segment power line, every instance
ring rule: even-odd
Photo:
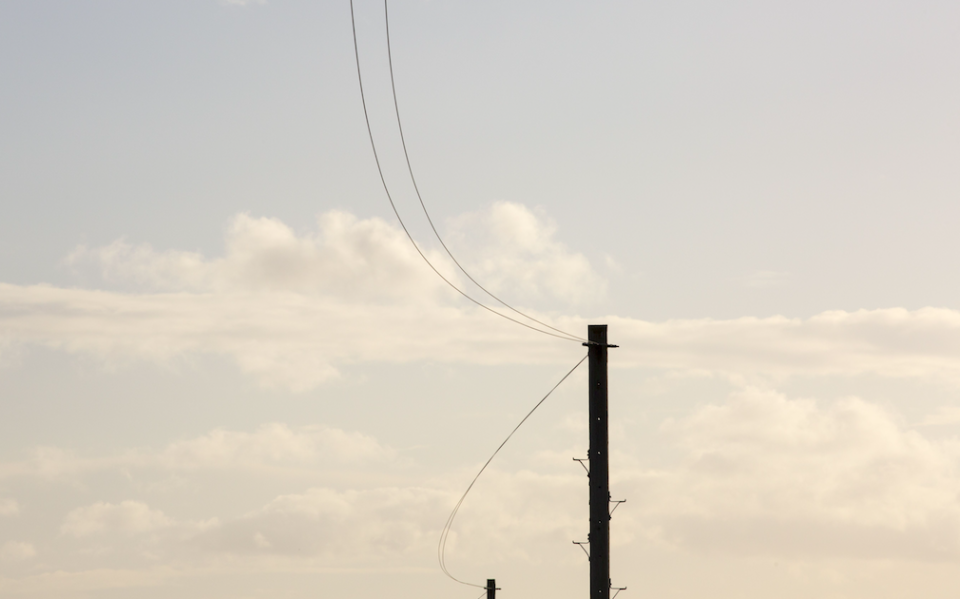
[[[462,296],[478,306],[502,318],[543,334],[570,341],[580,342],[584,339],[561,331],[560,334],[541,329],[516,319],[497,311],[477,300],[462,290],[443,275],[426,256],[416,243],[401,217],[390,192],[384,176],[371,127],[363,86],[356,30],[354,7],[354,1],[350,0],[351,21],[360,92],[364,115],[369,138],[382,185],[392,209],[407,237],[417,252],[438,277]]]
[[[476,280],[460,263],[445,243],[434,224],[420,192],[418,187],[405,141],[398,103],[393,65],[388,10],[388,0],[384,0],[384,8],[389,69],[393,99],[400,138],[409,175],[420,204],[434,234],[447,254],[463,274],[481,290],[493,299],[514,313],[556,332],[585,342],[585,339],[556,328],[533,317],[515,308],[487,289]]]
[[[466,497],[481,475],[504,446],[524,423],[544,402],[588,357],[588,353],[550,389],[547,393],[524,417],[497,448],[479,471],[465,491],[448,518],[442,530],[438,548],[438,559],[442,571],[451,579],[462,584],[479,588],[486,588],[485,586],[463,581],[453,576],[446,567],[445,556],[446,544],[455,518]]]
[[[388,55],[392,92],[397,122],[409,175],[424,213],[436,237],[447,254],[463,274],[487,295],[516,314],[548,329],[544,330],[497,311],[476,299],[461,289],[441,273],[419,247],[405,224],[393,199],[385,179],[375,142],[364,92],[356,29],[354,1],[350,0],[351,22],[359,86],[365,121],[380,180],[392,209],[408,239],[421,257],[436,275],[459,294],[479,307],[507,320],[543,334],[570,341],[583,342],[587,340],[546,324],[518,310],[486,289],[470,275],[454,256],[441,237],[434,224],[417,185],[403,133],[396,91],[389,32],[388,3],[384,0]],[[570,375],[588,358],[589,354],[575,364],[523,418],[497,448],[479,471],[457,503],[443,527],[438,545],[438,560],[443,573],[453,580],[462,584],[483,589],[488,587],[459,580],[450,573],[445,563],[445,549],[454,520],[467,495],[494,458],[523,424]]]

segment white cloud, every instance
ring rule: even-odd
[[[38,447],[33,449],[32,455],[28,460],[13,462],[0,463],[0,478],[7,478],[28,475],[50,480],[84,471],[90,470],[90,461],[79,458],[72,453],[56,447]]]
[[[290,292],[366,301],[412,299],[427,300],[445,286],[422,260],[401,230],[377,218],[361,220],[345,212],[332,211],[318,216],[318,233],[299,236],[289,227],[276,219],[236,215],[229,223],[225,238],[225,256],[210,260],[195,252],[171,251],[159,252],[146,245],[133,246],[121,240],[97,250],[79,246],[66,259],[67,264],[79,268],[89,263],[97,265],[105,282],[133,283],[140,289],[177,292]],[[426,253],[441,269],[448,268],[442,257],[434,252]]]
[[[462,491],[434,486],[406,486],[340,490],[318,487],[299,493],[279,496],[259,510],[208,528],[197,536],[193,543],[215,553],[318,557],[328,566],[392,565],[421,563],[434,557],[441,527]],[[578,474],[559,477],[527,472],[507,473],[491,469],[464,505],[455,523],[447,550],[451,564],[477,558],[540,561],[539,551],[548,543],[565,550],[572,538],[586,534],[582,519],[582,492],[586,485]]]
[[[338,366],[356,361],[426,359],[442,354],[449,360],[472,352],[470,348],[457,349],[460,340],[479,330],[486,331],[473,342],[492,346],[516,337],[505,320],[491,327],[490,314],[465,303],[429,269],[400,229],[377,219],[361,220],[337,210],[319,216],[317,235],[298,235],[280,221],[241,214],[232,220],[227,230],[225,256],[209,260],[194,252],[159,251],[118,241],[100,249],[77,248],[66,260],[77,269],[96,264],[105,282],[125,286],[127,293],[0,285],[0,338],[8,345],[38,343],[79,353],[91,353],[112,364],[135,358],[167,360],[195,352],[227,353],[265,385],[304,391],[338,375]],[[575,297],[578,289],[603,287],[585,259],[552,240],[552,231],[521,206],[499,203],[475,222],[489,247],[479,252],[497,273],[480,271],[481,278],[490,278],[493,286],[516,283],[521,290]],[[430,259],[448,278],[462,284],[449,260],[434,251],[424,250]],[[447,336],[446,349],[433,344],[438,336]],[[528,272],[523,281],[513,280],[519,272]],[[436,332],[424,338],[424,325]]]
[[[497,202],[485,211],[466,215],[454,220],[455,232],[451,239],[462,250],[463,258],[461,262],[478,281],[492,291],[523,299],[538,299],[546,297],[563,304],[588,302],[602,298],[606,290],[606,281],[597,274],[585,256],[571,251],[554,238],[556,231],[555,225],[539,217],[523,205],[507,202]],[[469,241],[474,247],[466,250]]]
[[[202,468],[251,468],[271,464],[315,464],[325,461],[335,461],[341,463],[372,460],[379,461],[392,459],[395,455],[394,451],[380,445],[376,440],[369,436],[325,427],[305,427],[296,431],[283,424],[274,423],[261,426],[253,433],[241,432],[218,429],[195,439],[176,442],[170,445],[158,456],[159,462],[169,468],[178,470]]]
[[[8,541],[0,547],[0,560],[7,561],[20,561],[33,558],[37,554],[36,550],[32,544],[24,542]]]
[[[262,383],[298,391],[310,389],[337,375],[338,367],[358,362],[407,362],[421,360],[476,364],[572,362],[581,348],[555,342],[472,308],[428,304],[367,304],[288,293],[254,294],[126,294],[98,291],[0,284],[0,336],[11,342],[39,345],[92,356],[115,365],[134,359],[163,362],[198,353],[230,356]],[[620,317],[590,319],[610,324],[611,340],[622,347],[611,353],[611,364],[742,376],[853,375],[867,373],[903,377],[937,377],[960,383],[960,311],[932,308],[911,311],[896,308],[853,312],[831,311],[807,319],[765,318],[678,320],[656,323]],[[583,331],[587,321],[579,318],[559,318],[553,321],[566,330]],[[515,351],[501,352],[506,344]]]
[[[825,312],[807,319],[778,317],[758,318],[680,320],[652,323],[616,317],[606,319],[611,326],[611,341],[622,345],[611,357],[613,364],[640,365],[656,368],[748,375],[759,374],[775,377],[805,375],[856,375],[866,373],[895,377],[939,377],[957,383],[960,377],[960,311],[929,307],[913,311],[900,308],[887,309]]]
[[[250,432],[215,429],[196,438],[175,441],[160,450],[131,449],[112,456],[100,457],[83,457],[57,447],[42,447],[35,449],[31,459],[19,462],[0,463],[0,478],[19,476],[33,476],[50,480],[76,477],[95,472],[116,471],[153,470],[175,474],[206,470],[262,470],[274,468],[289,472],[291,468],[301,468],[314,473],[327,468],[348,464],[355,467],[359,463],[393,463],[397,453],[368,435],[324,426],[306,426],[293,429],[283,423],[267,423]],[[18,506],[13,500],[5,500],[0,506],[8,510],[0,515],[17,514]]]
[[[79,537],[108,532],[119,532],[129,534],[149,533],[172,526],[174,522],[160,511],[151,509],[147,504],[135,501],[124,501],[118,504],[100,502],[84,507],[78,508],[68,513],[61,527],[61,532]]]
[[[262,508],[242,518],[230,521],[202,533],[196,543],[213,551],[242,554],[251,553],[326,557],[333,563],[356,563],[374,561],[385,556],[402,554],[433,543],[439,531],[439,517],[450,503],[451,495],[434,489],[414,488],[389,488],[339,491],[323,488],[313,488],[303,493],[279,496]]]
[[[787,398],[779,393],[750,387],[735,394],[725,404],[705,406],[662,426],[666,441],[684,456],[677,464],[650,470],[633,457],[618,455],[613,487],[615,495],[631,501],[615,515],[616,545],[664,544],[684,550],[738,556],[778,556],[788,559],[895,559],[928,562],[960,559],[960,440],[932,440],[912,430],[889,410],[854,397],[829,402]],[[280,496],[239,518],[219,516],[204,523],[176,520],[142,502],[96,503],[71,511],[63,521],[61,532],[81,539],[122,532],[110,542],[133,542],[147,533],[156,550],[170,556],[197,550],[216,560],[217,555],[319,560],[325,567],[412,567],[433,554],[439,529],[472,472],[473,467],[443,479],[372,488],[336,488],[321,486]],[[450,544],[451,557],[461,565],[479,557],[535,562],[585,535],[582,475],[573,469],[560,475],[489,469],[473,491],[458,518]],[[251,476],[270,465],[316,467],[328,457],[352,470],[348,454],[356,451],[369,461],[393,460],[393,454],[371,437],[319,427],[295,429],[272,423],[249,433],[219,430],[151,452],[127,452],[101,461],[101,467],[129,468],[131,464],[183,473],[246,467]],[[550,462],[570,464],[567,454]]]
[[[285,291],[363,301],[402,300],[430,301],[442,290],[455,294],[431,271],[401,229],[377,218],[362,220],[340,210],[319,215],[317,233],[300,235],[276,219],[239,214],[230,220],[225,237],[225,256],[208,260],[198,253],[172,250],[160,252],[145,244],[135,246],[121,240],[101,248],[77,247],[64,261],[78,270],[91,263],[97,266],[105,282],[132,285],[141,290],[187,292]],[[461,261],[482,284],[515,300],[548,297],[566,304],[601,297],[606,284],[583,255],[571,251],[554,239],[555,226],[539,218],[522,205],[500,202],[483,212],[457,218],[452,241],[458,242],[464,255]],[[444,253],[424,248],[425,255],[449,280],[470,291],[462,276]]]
[[[956,406],[941,406],[937,411],[924,417],[916,426],[942,426],[960,423],[960,407]]]
[[[726,405],[704,407],[687,418],[664,425],[687,454],[686,464],[673,470],[633,472],[618,488],[643,499],[620,514],[641,534],[686,548],[727,554],[774,555],[807,558],[845,557],[910,559],[932,561],[960,558],[960,441],[933,441],[905,428],[893,413],[854,397],[823,405],[812,400],[791,400],[775,392],[748,389],[734,396]]]
[[[18,343],[37,344],[81,354],[92,355],[115,364],[134,359],[165,361],[199,352],[232,355],[245,370],[258,377],[262,384],[284,386],[294,390],[307,390],[336,375],[336,365],[362,361],[404,362],[424,359],[491,362],[503,360],[494,349],[520,338],[509,323],[497,326],[490,316],[471,309],[431,304],[415,305],[371,304],[286,293],[258,294],[161,294],[135,295],[40,286],[24,287],[0,284],[0,335]],[[527,335],[522,344],[529,349],[544,345],[540,339]],[[546,358],[542,349],[528,354],[536,361]]]
[[[304,392],[336,377],[343,366],[360,362],[404,362],[424,360],[474,364],[571,362],[580,348],[559,343],[502,320],[456,298],[423,263],[399,229],[377,219],[360,220],[340,211],[320,216],[318,234],[299,236],[278,220],[239,215],[230,224],[223,258],[210,259],[188,252],[160,252],[119,242],[98,250],[78,249],[69,260],[72,264],[97,263],[107,280],[124,281],[151,291],[139,293],[0,284],[0,349],[37,345],[95,357],[112,366],[136,359],[163,362],[201,353],[229,356],[264,385]],[[613,366],[635,366],[740,377],[768,377],[875,374],[904,377],[939,377],[960,384],[960,311],[939,308],[830,311],[805,319],[787,317],[677,320],[656,323],[616,316],[596,318],[536,316],[567,331],[582,332],[589,321],[609,323],[612,341],[622,347],[610,355]],[[522,206],[500,203],[485,213],[462,219],[461,227],[475,226],[491,249],[477,275],[482,279],[535,293],[571,294],[595,276],[582,256],[568,252],[552,238],[552,230]],[[453,277],[451,266],[433,252],[432,257]]]
[[[19,504],[15,500],[11,499],[0,499],[0,516],[13,516],[19,514]]]

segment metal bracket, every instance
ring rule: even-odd
[[[589,468],[583,463],[589,461],[589,458],[575,458],[574,456],[573,460],[579,462],[580,464],[585,470],[589,478],[590,472]]]
[[[584,552],[587,556],[589,562],[590,559],[590,555],[588,551],[584,546],[589,544],[589,541],[583,542],[581,542],[573,541],[573,544],[580,546],[580,547]]]
[[[612,587],[612,584],[611,586],[611,590],[615,590],[616,592],[611,598],[611,599],[615,599],[617,595],[618,595],[620,591],[627,590],[627,587]]]
[[[612,518],[613,513],[619,505],[626,502],[627,500],[625,499],[623,500],[611,500],[610,503],[614,504],[612,509],[609,510],[609,514]]]

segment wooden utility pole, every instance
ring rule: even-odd
[[[589,489],[590,532],[588,538],[590,550],[590,599],[609,599],[611,587],[610,570],[610,547],[609,534],[611,518],[609,508],[610,503],[608,445],[608,387],[607,366],[608,360],[607,325],[588,325],[588,343],[589,379]]]
[[[496,595],[496,590],[497,590],[496,586],[495,579],[487,579],[487,584],[486,588],[487,592],[487,599],[495,599]]]

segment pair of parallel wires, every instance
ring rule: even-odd
[[[364,90],[357,38],[354,0],[350,0],[351,22],[361,100],[368,134],[379,176],[389,203],[405,234],[420,256],[437,276],[460,295],[482,309],[525,328],[559,339],[581,343],[585,345],[589,343],[586,339],[566,332],[541,321],[515,308],[484,287],[464,268],[444,242],[433,222],[418,187],[405,141],[396,90],[390,39],[388,0],[384,0],[384,8],[388,61],[395,116],[409,176],[423,212],[434,234],[448,256],[462,273],[480,290],[515,315],[528,321],[524,321],[494,309],[466,292],[439,271],[417,244],[401,216],[392,196],[384,175],[371,126]],[[455,506],[443,527],[438,545],[438,560],[442,571],[451,579],[462,584],[478,588],[486,588],[485,585],[466,582],[455,577],[448,570],[445,558],[445,551],[453,523],[467,495],[494,458],[520,427],[573,372],[587,359],[584,355],[521,420],[480,469]]]
[[[551,336],[580,343],[588,341],[584,338],[566,332],[543,322],[515,308],[481,285],[458,261],[443,240],[433,222],[418,187],[405,141],[397,96],[393,66],[387,0],[384,0],[384,7],[388,60],[393,100],[397,124],[408,172],[415,192],[423,211],[432,230],[444,250],[461,272],[485,294],[515,314],[534,323],[524,322],[494,309],[472,296],[443,275],[429,259],[417,244],[401,216],[385,179],[371,126],[363,85],[356,31],[353,0],[350,0],[352,29],[360,92],[366,125],[375,161],[384,190],[392,209],[407,237],[420,256],[439,278],[459,294],[482,309],[526,328]]]

